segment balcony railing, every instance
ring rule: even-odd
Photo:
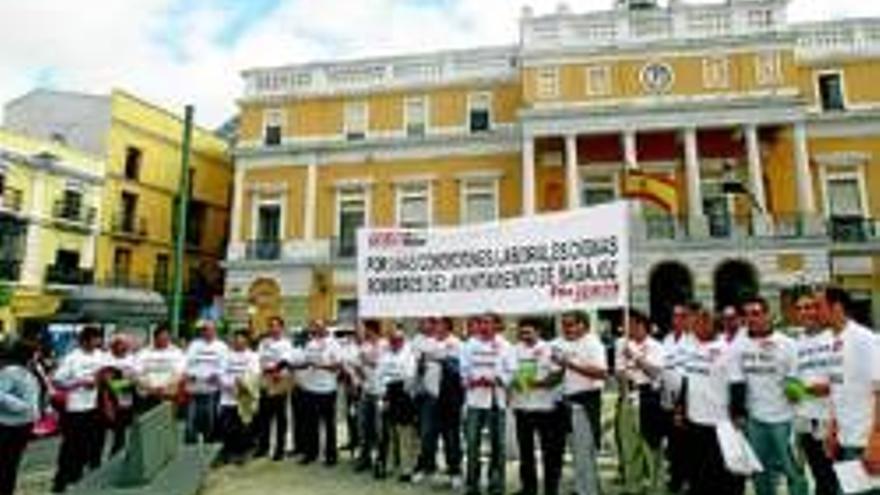
[[[113,217],[112,228],[113,233],[122,235],[138,237],[146,237],[148,232],[148,225],[147,218],[133,215],[123,214],[118,214]]]
[[[94,272],[89,269],[83,269],[76,267],[71,267],[55,265],[49,265],[46,269],[46,274],[45,276],[47,284],[78,285],[88,285],[94,283]]]
[[[96,208],[82,205],[77,203],[57,199],[53,205],[52,213],[54,218],[80,224],[87,226],[93,225],[96,217]]]
[[[788,239],[810,237],[820,237],[828,235],[823,223],[816,218],[816,222],[802,215],[788,214],[776,214],[766,217],[764,228],[761,228],[760,217],[748,215],[742,216],[706,215],[698,222],[687,216],[653,216],[636,220],[636,225],[641,227],[641,237],[648,241],[679,240],[736,239],[759,238]]]
[[[828,219],[828,231],[831,238],[834,242],[841,243],[850,243],[854,244],[872,242],[880,242],[880,220],[876,219],[868,219],[858,216],[839,216]]]
[[[0,193],[0,210],[5,210],[15,212],[20,212],[22,207],[22,190],[6,186]]]
[[[11,282],[18,281],[20,276],[21,264],[21,260],[11,259],[0,259],[0,280]]]
[[[331,257],[336,260],[345,261],[354,260],[357,256],[358,251],[356,238],[337,237],[332,239],[330,244],[331,252]]]
[[[259,260],[268,261],[281,259],[281,240],[255,240],[253,241],[249,241],[246,248],[246,258],[249,260]]]

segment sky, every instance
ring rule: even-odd
[[[204,126],[216,127],[233,115],[244,84],[239,73],[247,68],[293,64],[321,60],[516,43],[520,8],[529,4],[538,15],[555,11],[560,0],[81,0],[0,0],[0,102],[7,101],[37,87],[105,94],[117,86],[173,110],[189,103],[196,105],[196,120]],[[792,0],[788,18],[796,21],[880,15],[880,0]],[[608,9],[614,0],[568,0],[572,12]],[[704,3],[708,0],[689,0],[693,3]]]

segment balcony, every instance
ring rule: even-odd
[[[67,223],[76,224],[85,227],[90,227],[94,224],[96,216],[96,207],[84,207],[79,203],[67,201],[60,199],[54,202],[52,212],[53,218]]]
[[[94,272],[89,269],[82,269],[77,267],[73,267],[54,265],[48,265],[46,269],[45,279],[47,284],[76,285],[91,285],[94,281]]]
[[[828,232],[819,217],[809,218],[794,214],[777,214],[766,218],[763,225],[757,221],[760,217],[750,215],[740,216],[707,215],[697,221],[687,216],[656,216],[634,219],[633,229],[635,240],[647,243],[661,243],[671,241],[745,241],[774,240],[778,241],[800,239],[827,239]]]
[[[21,190],[7,186],[0,192],[0,211],[4,210],[15,213],[21,212],[23,195]]]
[[[133,215],[120,213],[114,216],[111,228],[113,234],[123,236],[137,238],[143,238],[147,236],[148,230],[148,225],[147,218]]]
[[[354,262],[357,257],[357,242],[355,237],[349,238],[343,238],[337,237],[330,240],[331,258],[336,261],[343,262]]]
[[[129,272],[118,270],[114,270],[104,274],[104,276],[98,281],[98,285],[105,287],[114,288],[142,289],[153,290],[153,280],[145,274],[136,274]]]
[[[270,261],[279,260],[281,257],[281,240],[254,240],[248,242],[246,246],[246,260]]]
[[[21,260],[11,259],[0,259],[0,280],[8,282],[16,282],[19,280],[21,267]]]
[[[869,219],[858,216],[839,216],[828,219],[828,231],[831,238],[836,244],[854,246],[870,244],[880,244],[880,220],[876,219]]]

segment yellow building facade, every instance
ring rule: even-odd
[[[38,140],[0,129],[0,291],[4,291],[0,299],[0,333],[18,331],[25,320],[52,318],[68,291],[94,282],[95,250],[99,234],[98,204],[102,197],[105,184],[105,164],[100,158],[82,153],[55,142]]]
[[[675,184],[676,204],[667,210],[649,202],[638,205],[633,232],[633,299],[663,321],[672,302],[692,297],[717,308],[759,291],[783,307],[786,289],[796,284],[835,281],[852,290],[860,319],[880,321],[880,236],[875,218],[880,214],[880,179],[874,151],[880,143],[880,91],[873,82],[880,76],[880,22],[859,19],[800,24],[786,23],[787,0],[731,1],[712,4],[617,2],[611,10],[576,14],[563,5],[555,14],[539,15],[523,10],[517,45],[384,58],[245,70],[238,141],[226,295],[231,317],[261,326],[267,316],[278,314],[297,324],[312,318],[351,319],[356,313],[353,235],[359,225],[424,227],[486,221],[589,205],[622,197],[625,175],[635,171]]]
[[[176,215],[181,175],[183,120],[177,114],[121,90],[98,96],[37,90],[7,104],[5,111],[6,125],[34,135],[56,136],[72,145],[95,153],[106,161],[106,182],[98,207],[102,214],[95,254],[95,282],[97,289],[84,304],[92,313],[122,324],[143,326],[167,319],[170,300],[166,301],[172,287]],[[188,216],[183,274],[187,317],[193,319],[222,294],[223,274],[221,266],[227,239],[232,172],[227,142],[209,131],[195,126],[192,136]]]

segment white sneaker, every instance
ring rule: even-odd
[[[457,492],[461,490],[463,486],[463,480],[461,476],[459,475],[452,475],[450,485],[452,490]]]
[[[420,472],[415,472],[412,476],[412,483],[415,484],[419,484],[423,481],[424,481],[425,477],[424,473]]]

